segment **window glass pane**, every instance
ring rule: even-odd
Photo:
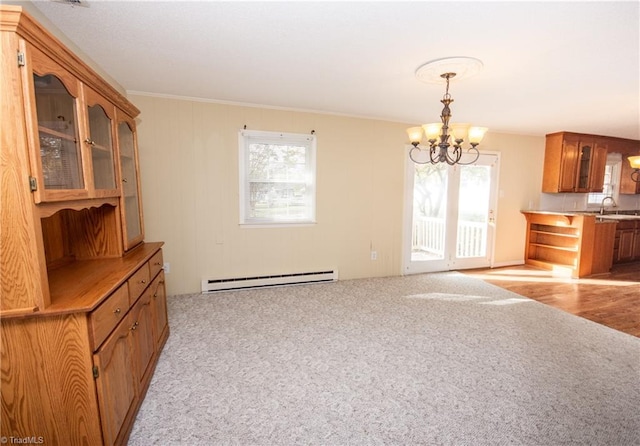
[[[415,164],[414,189],[412,241],[411,261],[417,261],[443,259],[445,251],[444,247],[445,239],[447,200],[448,170],[445,162],[434,165],[430,164]]]
[[[315,176],[315,161],[313,139],[304,135],[291,136],[280,135],[274,143],[272,138],[259,135],[251,135],[248,131],[244,139],[244,169],[240,176],[244,178],[241,186],[244,214],[241,223],[252,223],[256,224],[313,222],[315,218],[314,188]]]
[[[603,192],[593,193],[588,194],[587,202],[590,207],[600,207],[605,197],[612,197],[617,201],[619,192],[618,187],[621,164],[621,157],[615,154],[609,154],[605,168],[604,185]]]
[[[94,187],[97,189],[115,189],[115,168],[113,160],[113,150],[111,134],[111,120],[100,105],[88,106],[89,126],[90,132],[92,161],[93,165]]]

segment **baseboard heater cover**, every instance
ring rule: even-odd
[[[338,270],[326,270],[324,271],[319,271],[270,275],[249,277],[218,279],[206,279],[202,280],[202,293],[208,293],[235,290],[257,288],[319,283],[334,282],[338,280]]]

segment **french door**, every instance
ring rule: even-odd
[[[482,154],[473,165],[458,165],[450,166],[445,163],[417,165],[407,157],[405,196],[404,241],[404,274],[485,267],[491,266],[493,256],[493,244],[495,229],[495,212],[497,201],[497,185],[499,158],[497,154]],[[468,161],[471,156],[465,154],[460,162]]]

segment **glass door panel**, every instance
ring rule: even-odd
[[[489,166],[476,165],[460,166],[460,187],[458,205],[457,241],[456,252],[456,258],[486,257],[487,248],[486,243],[486,233],[490,216],[489,204],[491,179]]]
[[[120,122],[118,125],[118,137],[122,183],[122,201],[125,235],[125,248],[127,249],[141,241],[143,235],[137,172],[136,167],[135,145],[134,144],[135,139],[133,131],[127,122]]]
[[[445,252],[447,207],[448,166],[440,164],[435,165],[429,164],[422,165],[416,164],[414,173],[412,243],[411,248],[411,261],[443,260]]]
[[[35,94],[37,121],[40,147],[40,155],[44,189],[55,190],[84,189],[84,182],[82,172],[82,163],[81,150],[78,140],[78,127],[76,119],[76,99],[69,92],[59,78],[51,74],[40,76],[34,73],[33,75]]]
[[[87,142],[91,147],[91,152],[93,171],[94,188],[105,190],[116,190],[115,171],[112,137],[112,122],[111,120],[101,105],[88,106],[89,137]]]
[[[450,166],[444,163],[419,165],[408,160],[406,193],[408,210],[405,214],[405,234],[412,234],[405,238],[405,253],[404,270],[406,274],[490,266],[491,259],[491,249],[494,230],[494,212],[496,200],[497,166],[497,156],[482,154],[475,164]],[[466,154],[461,161],[465,161]]]

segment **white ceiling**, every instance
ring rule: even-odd
[[[416,79],[413,72],[425,62],[445,57],[468,56],[480,59],[485,65],[478,75],[451,85],[453,121],[487,126],[494,132],[539,135],[564,130],[640,139],[640,2],[364,2],[314,2],[120,1],[88,0],[88,8],[47,1],[33,2],[41,12],[129,92],[142,92],[351,115],[416,124],[438,121],[444,85],[425,84]]]

